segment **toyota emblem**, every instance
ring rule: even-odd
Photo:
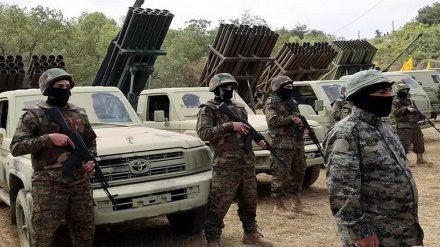
[[[132,174],[142,174],[147,173],[150,169],[150,163],[145,159],[137,159],[129,162],[129,167]]]

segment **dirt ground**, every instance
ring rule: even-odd
[[[319,179],[312,187],[305,190],[303,194],[303,203],[317,214],[313,216],[300,216],[295,219],[289,220],[271,215],[272,205],[270,198],[270,176],[263,174],[258,175],[259,184],[258,193],[259,199],[257,219],[262,233],[281,247],[334,247],[339,245],[339,238],[328,205],[325,182],[325,170],[322,169]],[[440,157],[439,153],[440,134],[431,128],[423,131],[425,136],[426,152],[426,158],[433,164],[425,165],[416,165],[412,167],[413,173],[419,190],[419,212],[420,222],[425,234],[424,247],[438,247],[440,243],[440,218],[438,214],[440,207],[439,199],[440,195]],[[165,216],[136,222],[123,226],[110,226],[110,234],[104,234],[103,229],[99,229],[98,238],[107,239],[111,246],[131,246],[135,247],[150,246],[186,246],[190,247],[203,245],[204,239],[202,234],[189,236],[176,233],[171,230]],[[236,214],[237,205],[233,203],[225,219],[225,227],[222,238],[222,245],[228,247],[244,246],[241,243],[242,231],[241,224]],[[0,247],[19,246],[17,232],[14,226],[10,226],[9,206],[0,203]],[[411,164],[415,164],[415,153],[410,153],[408,157]],[[440,129],[440,120],[435,123]],[[61,236],[67,237],[65,231]],[[57,246],[68,246],[63,243]]]

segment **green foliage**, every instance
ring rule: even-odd
[[[416,21],[420,23],[425,24],[431,25],[440,24],[440,3],[436,2],[431,6],[426,6],[420,9],[416,18]]]

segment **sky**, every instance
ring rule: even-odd
[[[317,29],[336,36],[348,39],[371,38],[375,36],[375,31],[378,30],[383,33],[390,32],[397,30],[417,16],[419,9],[438,1],[432,0],[285,0],[162,0],[146,0],[141,8],[166,9],[175,15],[171,24],[172,29],[185,28],[186,22],[192,19],[204,19],[212,22],[210,28],[218,27],[219,20],[239,19],[246,10],[253,16],[258,16],[266,20],[272,30],[284,27],[288,29],[294,28],[298,23],[307,25],[308,29]],[[29,9],[38,5],[62,11],[64,17],[71,18],[78,17],[84,12],[92,12],[99,11],[118,22],[126,14],[128,7],[133,5],[135,0],[37,0],[0,0],[0,3],[10,5],[15,4],[22,8]]]

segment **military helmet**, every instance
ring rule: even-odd
[[[211,78],[211,79],[209,83],[209,91],[212,92],[217,88],[220,86],[228,84],[233,84],[236,89],[238,87],[238,83],[234,77],[231,74],[227,73],[220,73],[215,75]]]
[[[55,83],[61,80],[68,80],[70,83],[70,88],[73,88],[75,84],[71,75],[69,74],[64,70],[60,68],[52,68],[47,70],[40,75],[38,83],[39,85],[40,90],[44,96],[49,96],[47,95],[48,91],[48,88]]]
[[[281,75],[273,78],[271,82],[271,88],[273,92],[276,92],[280,88],[286,84],[293,83],[293,80],[287,76]]]
[[[399,81],[397,85],[396,86],[396,92],[399,92],[403,90],[407,89],[409,90],[410,88],[407,84],[402,81]]]
[[[348,100],[352,100],[351,97],[356,94],[373,85],[375,85],[381,83],[387,82],[391,85],[390,86],[394,83],[393,82],[384,76],[380,71],[373,69],[369,70],[366,70],[358,72],[352,75],[347,79],[346,92],[346,99]]]

